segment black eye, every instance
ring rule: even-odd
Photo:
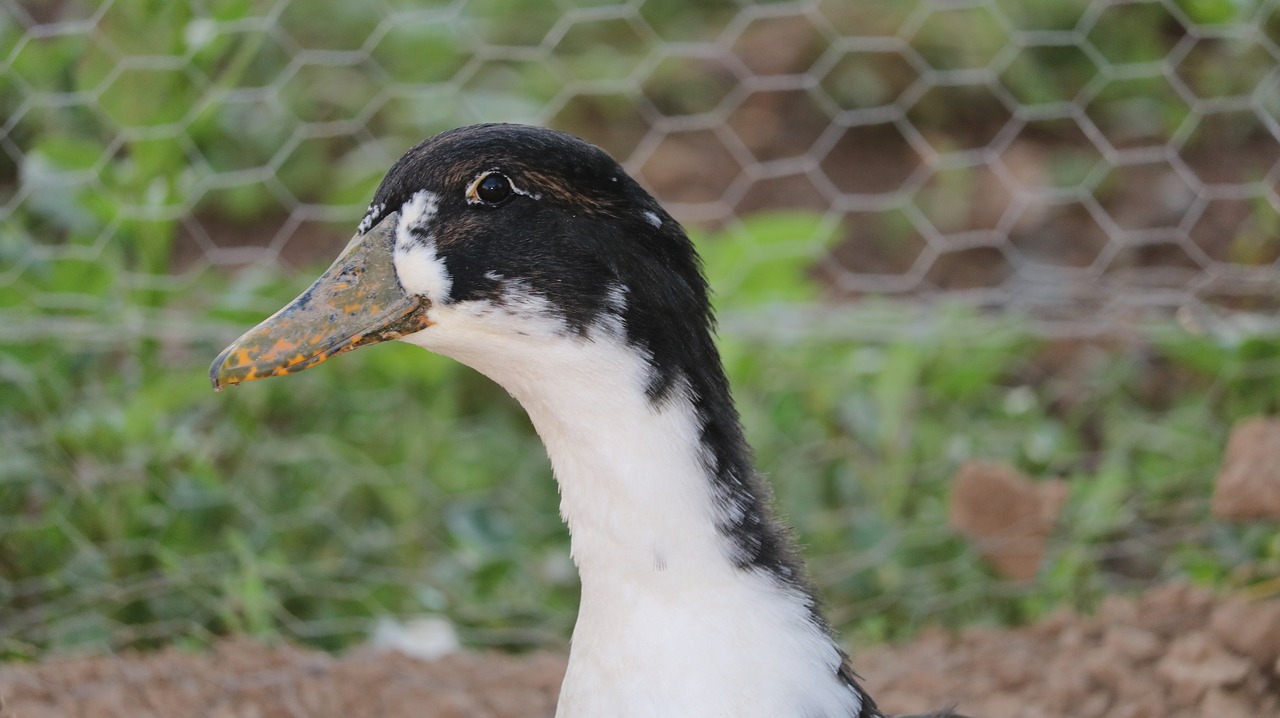
[[[512,193],[512,187],[509,180],[503,175],[496,173],[491,173],[480,180],[474,191],[477,198],[485,203],[496,204],[506,200]]]

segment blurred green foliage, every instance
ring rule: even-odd
[[[57,4],[69,19],[98,17],[92,32],[29,33],[11,12],[0,12],[0,118],[6,122],[0,174],[0,312],[26,321],[0,325],[0,656],[32,656],[46,649],[204,642],[216,634],[284,635],[335,649],[365,636],[371,616],[439,612],[456,620],[471,643],[523,647],[565,639],[577,596],[553,483],[539,442],[510,398],[468,369],[402,345],[359,352],[298,376],[210,395],[204,368],[224,342],[292,296],[304,279],[259,266],[230,277],[209,270],[171,274],[180,224],[195,215],[247,227],[298,207],[324,208],[333,220],[357,217],[393,157],[426,134],[469,121],[536,117],[570,80],[617,80],[651,51],[626,22],[585,23],[534,61],[517,50],[537,47],[562,18],[557,4],[522,0],[392,4],[404,12],[385,24],[353,2],[294,0],[273,16],[252,0],[122,1]],[[1165,327],[1085,358],[1068,377],[1050,368],[1059,346],[1018,323],[947,310],[926,321],[905,309],[840,310],[844,327],[827,331],[810,315],[773,314],[779,304],[815,302],[824,292],[805,272],[842,231],[827,217],[787,212],[748,218],[701,242],[725,322],[724,357],[762,466],[813,558],[814,572],[841,629],[858,637],[899,637],[925,622],[1026,621],[1060,602],[1087,604],[1106,592],[1174,576],[1237,586],[1280,573],[1280,543],[1272,530],[1224,525],[1206,516],[1206,498],[1232,421],[1277,408],[1280,338],[1190,335]],[[996,0],[1003,18],[984,8],[952,12],[915,28],[909,44],[933,68],[979,67],[1002,60],[1001,87],[1026,106],[1085,101],[1086,113],[1112,137],[1163,143],[1186,122],[1187,106],[1159,74],[1102,82],[1097,62],[1146,63],[1167,52],[1181,22],[1159,3],[1129,4],[1088,33],[1089,46],[1033,45],[1005,58],[1012,31],[1076,28],[1088,2]],[[945,528],[949,477],[970,457],[1006,459],[1032,475],[1067,477],[1071,499],[1039,581],[1013,586],[994,577],[972,549]],[[901,51],[844,56],[819,83],[844,110],[894,103],[919,77]],[[953,147],[1009,111],[980,83],[926,96],[910,109],[913,123]],[[664,42],[712,38],[737,11],[738,3],[648,1],[640,17]],[[672,57],[642,86],[648,102],[673,116],[714,110],[697,58]],[[1217,87],[1273,62],[1225,40],[1206,43],[1179,72],[1193,88]],[[849,35],[897,35],[919,2],[819,2],[834,28]],[[1176,0],[1189,21],[1210,27],[1253,17],[1260,4],[1235,0]],[[571,131],[629,96],[597,94],[550,119]],[[1054,148],[1073,184],[1093,166],[1095,150],[1086,142]],[[476,59],[478,45],[516,47],[501,58]],[[308,52],[339,62],[307,62]]]
[[[502,391],[464,367],[408,346],[384,346],[342,357],[308,373],[211,394],[203,368],[231,333],[152,351],[112,311],[102,311],[93,341],[51,337],[0,344],[0,427],[7,448],[0,460],[0,602],[7,607],[5,653],[24,656],[45,647],[142,645],[235,632],[291,637],[334,649],[364,637],[369,616],[440,612],[457,621],[470,643],[518,647],[562,641],[571,625],[577,593],[552,479],[541,447],[521,411]],[[1207,516],[1207,500],[1231,423],[1248,415],[1275,412],[1280,394],[1280,336],[1201,337],[1168,326],[1110,347],[1046,340],[1011,319],[987,319],[959,309],[924,317],[894,308],[841,309],[835,328],[781,300],[811,297],[814,287],[797,264],[762,281],[731,282],[720,298],[723,355],[751,438],[785,515],[795,524],[841,630],[861,638],[896,638],[925,623],[1019,622],[1064,602],[1087,606],[1106,592],[1187,576],[1214,585],[1244,586],[1280,573],[1280,544],[1271,530],[1226,525]],[[951,475],[966,458],[1004,459],[1033,476],[1066,478],[1071,496],[1038,581],[1013,585],[994,576],[970,545],[945,528]],[[300,282],[263,269],[228,280],[209,274],[192,288],[189,316],[243,329],[292,296]],[[791,236],[812,217],[781,215],[746,221],[740,230],[765,247]],[[723,236],[700,239],[712,277],[732,276],[738,249]]]

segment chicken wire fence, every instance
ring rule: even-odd
[[[1198,331],[1269,315],[1280,297],[1280,2],[1240,0],[894,0],[890,1],[456,0],[449,2],[0,0],[0,388],[7,395],[0,480],[0,647],[19,656],[54,647],[204,640],[216,632],[275,632],[337,646],[369,631],[371,616],[444,611],[483,640],[494,616],[469,614],[445,585],[455,573],[526,633],[501,642],[536,644],[567,629],[520,602],[526,579],[572,590],[557,528],[495,522],[473,490],[414,478],[445,449],[399,450],[402,473],[368,461],[357,439],[336,448],[324,434],[344,425],[326,417],[260,452],[259,465],[298,485],[293,493],[228,478],[256,449],[220,456],[213,401],[178,382],[152,382],[153,366],[181,366],[198,378],[215,349],[306,281],[290,270],[325,262],[345,243],[383,173],[403,150],[427,135],[470,122],[521,121],[567,129],[605,148],[701,237],[720,296],[759,298],[747,311],[725,310],[729,335],[769,325],[778,347],[804,342],[786,331],[824,323],[837,335],[887,298],[1028,316],[1053,340],[1136,319],[1178,317]],[[887,611],[917,584],[879,564],[899,550],[946,569],[930,601],[906,611],[917,620],[939,607],[982,600],[937,511],[907,487],[871,490],[877,509],[933,511],[931,519],[896,529],[841,502],[867,500],[836,475],[817,489],[779,489],[784,505],[812,544],[867,547],[861,557],[818,552],[816,574],[827,591],[877,589],[879,596],[835,612]],[[832,406],[874,449],[860,460],[839,442],[796,431],[804,450],[787,454],[787,436],[762,442],[776,472],[822,455],[858,466],[894,449],[893,381],[883,381],[877,408]],[[1020,389],[1000,394],[1002,446],[1044,473],[1106,473],[1105,452],[1081,438],[1069,467],[1038,457],[1036,447],[1061,441],[1056,423],[1021,434],[1038,401]],[[510,446],[461,456],[516,487],[498,490],[500,505],[533,503],[554,520],[554,494],[544,470],[514,469],[487,454],[539,453],[526,430]],[[1090,561],[1135,562],[1122,522],[1151,523],[1129,500],[1117,499],[1114,518],[1092,528],[1108,550],[1058,569],[1067,574]],[[240,420],[294,425],[288,387],[234,404]],[[1153,455],[1177,445],[1221,442],[1225,423],[1198,437],[1191,425],[1149,427]],[[984,351],[1015,351],[1029,341],[983,325],[970,374],[984,378]],[[1090,376],[1088,387],[1141,401],[1143,377]],[[944,475],[973,448],[949,439],[939,455],[910,457]],[[850,364],[791,365],[784,350],[760,350],[789,378]],[[1208,501],[1174,491],[1160,518],[1194,516]],[[897,346],[847,349],[877,367],[907,360]],[[415,542],[456,554],[423,579]],[[475,416],[474,395],[495,398],[468,379],[448,408]],[[386,381],[360,399],[386,411],[405,390]],[[823,321],[776,307],[772,300],[820,299]],[[399,513],[395,505],[451,507],[439,521]],[[1218,396],[1238,391],[1230,376],[1212,375],[1201,388]],[[480,555],[495,541],[518,557],[496,566]],[[337,391],[333,383],[298,377],[297,393]],[[725,353],[757,378],[769,373],[731,346]],[[766,435],[773,420],[747,406],[747,423]],[[1269,358],[1239,371],[1248,378],[1275,371]],[[1023,596],[1021,584],[981,584],[983,590]],[[945,336],[948,322],[924,319],[919,331]],[[1162,549],[1188,537],[1182,527],[1159,535]],[[803,390],[793,397],[798,408],[826,407]],[[480,442],[488,429],[475,427],[453,443]],[[1050,375],[1049,360],[1018,371]],[[1145,380],[1185,380],[1171,371]],[[800,280],[768,274],[789,267]]]

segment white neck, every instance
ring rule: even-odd
[[[619,326],[594,328],[589,339],[545,325],[544,307],[528,306],[525,314],[506,306],[498,313],[475,307],[434,307],[432,327],[406,340],[463,361],[500,383],[522,403],[546,446],[562,493],[561,512],[570,529],[572,553],[582,579],[582,600],[556,718],[761,717],[847,718],[859,713],[859,696],[835,675],[843,657],[822,628],[814,623],[808,594],[766,572],[734,566],[727,538],[719,532],[712,485],[700,440],[700,421],[684,391],[655,406],[644,392],[649,370],[645,357],[624,341]]]

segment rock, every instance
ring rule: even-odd
[[[950,522],[953,528],[973,541],[985,558],[991,562],[1000,575],[1024,581],[1035,577],[1044,553],[1046,539],[1052,530],[1067,495],[1066,484],[1061,481],[1033,482],[1010,466],[994,462],[970,461],[961,466],[955,477],[950,508]]]
[[[1157,673],[1167,681],[1176,694],[1180,694],[1185,698],[1199,697],[1211,688],[1228,687],[1241,683],[1249,675],[1250,665],[1248,661],[1232,654],[1207,633],[1195,630],[1174,640],[1167,654],[1157,663]]]
[[[1233,520],[1280,519],[1280,419],[1265,417],[1254,417],[1240,422],[1234,427],[1229,440],[1223,466],[1217,478],[1210,511],[1216,517]]]
[[[1104,645],[1112,648],[1120,654],[1135,662],[1145,662],[1157,658],[1163,650],[1163,643],[1157,635],[1145,630],[1129,626],[1117,625],[1109,628],[1105,634]]]
[[[1245,697],[1237,693],[1217,688],[1208,691],[1201,703],[1201,715],[1216,718],[1257,718],[1253,712],[1252,703]]]
[[[1136,603],[1128,598],[1117,595],[1109,595],[1104,597],[1098,609],[1096,618],[1101,622],[1107,625],[1124,624],[1132,624],[1138,617],[1138,607]]]
[[[452,622],[442,616],[420,616],[401,622],[385,617],[379,618],[375,625],[371,641],[373,646],[380,649],[398,651],[408,656],[422,660],[434,660],[460,650],[461,644]]]
[[[1113,703],[1113,699],[1108,693],[1095,690],[1084,696],[1074,708],[1074,715],[1084,718],[1103,718],[1108,715]]]
[[[983,716],[983,718],[1040,718],[1047,716],[1045,712],[1028,706],[1025,700],[1012,699],[1008,696],[995,695],[965,707],[966,713]]]
[[[1144,695],[1126,699],[1114,708],[1107,718],[1169,718],[1170,715],[1161,696]]]
[[[1185,634],[1189,626],[1206,626],[1213,606],[1213,595],[1208,590],[1183,583],[1175,583],[1155,588],[1141,596],[1137,602],[1131,625],[1150,631],[1170,640]]]
[[[1229,597],[1217,605],[1211,613],[1210,626],[1212,633],[1225,645],[1236,653],[1246,656],[1264,666],[1280,657],[1280,601],[1249,602],[1239,597]]]

